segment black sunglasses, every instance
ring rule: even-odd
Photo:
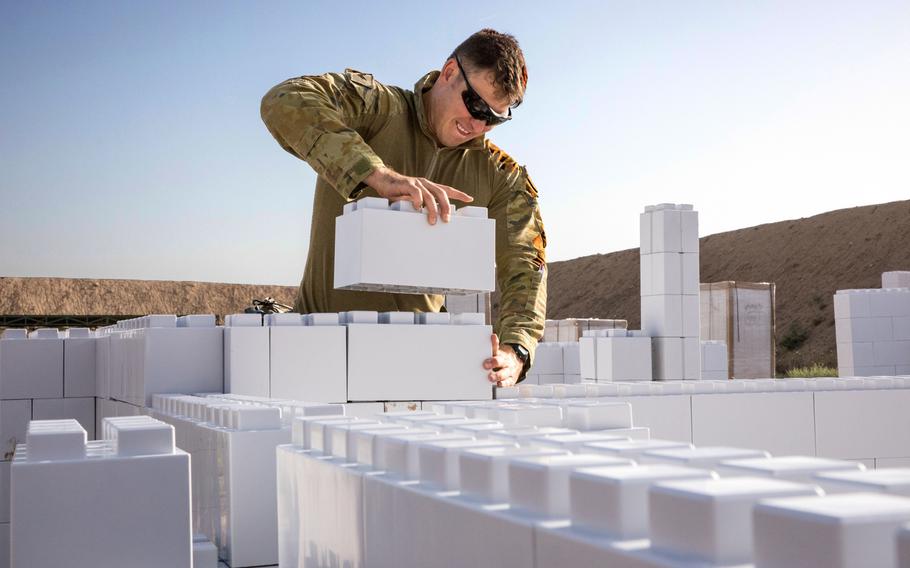
[[[464,79],[467,88],[462,94],[463,101],[469,113],[473,118],[483,121],[489,126],[495,126],[512,119],[511,107],[506,115],[502,115],[495,112],[472,87],[469,82],[465,71],[456,54],[455,59],[459,69]]]

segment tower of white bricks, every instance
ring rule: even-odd
[[[661,204],[646,207],[640,218],[641,330],[652,338],[653,380],[701,379],[699,307],[699,260],[698,215],[691,205],[679,204]]]

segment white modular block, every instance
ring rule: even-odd
[[[10,522],[10,461],[0,461],[0,524],[5,524]],[[4,561],[0,556],[0,564]]]
[[[25,443],[29,422],[32,418],[32,400],[1,400],[0,405],[0,441],[2,441],[2,460],[12,460],[17,444]]]
[[[735,478],[667,481],[656,484],[651,488],[649,504],[650,514],[650,536],[653,549],[678,558],[684,557],[713,566],[729,566],[751,563],[753,553],[752,530],[752,510],[755,504],[764,499],[804,496],[817,496],[823,493],[815,486],[764,478],[741,477]]]
[[[96,397],[96,339],[91,337],[80,337],[71,335],[70,337],[63,340],[64,347],[63,351],[64,363],[63,367],[64,397]],[[71,332],[76,332],[75,328]]]
[[[421,312],[417,314],[417,323],[424,325],[449,325],[451,322],[451,315],[447,312]]]
[[[194,540],[192,554],[192,568],[218,568],[218,551],[215,545],[207,539],[198,542]]]
[[[383,312],[378,314],[378,323],[385,324],[413,325],[415,322],[415,316],[414,312]]]
[[[580,374],[582,379],[596,380],[597,376],[596,367],[596,337],[583,337],[579,339],[579,356]]]
[[[55,338],[31,338],[26,340],[18,339],[0,339],[0,399],[62,398],[64,390],[63,376],[64,370],[64,340]]]
[[[728,378],[728,351],[726,343],[722,341],[701,341],[701,364],[702,378],[706,378],[705,373],[716,373],[721,375],[721,380]]]
[[[872,456],[879,458],[907,457],[910,446],[910,415],[907,411],[910,406],[910,390],[904,389],[894,390],[816,392],[814,396],[815,434],[818,455],[839,458],[862,458]]]
[[[652,340],[648,337],[593,337],[596,351],[595,359],[596,379],[600,381],[617,381],[640,380],[648,381],[652,379]]]
[[[122,566],[126,558],[131,567],[144,568],[161,567],[190,568],[192,560],[189,455],[179,450],[172,454],[122,458],[112,454],[108,442],[98,441],[83,446],[83,458],[41,461],[30,460],[31,445],[14,460],[11,469],[11,520],[12,566],[58,566],[83,567]],[[54,535],[50,540],[41,535]]]
[[[910,288],[910,271],[891,271],[882,273],[882,288]]]
[[[756,505],[754,512],[755,568],[775,567],[782,568],[812,566],[823,566],[832,568],[894,566],[896,561],[895,535],[900,526],[910,520],[910,499],[869,493],[856,493],[823,497],[798,497],[768,500]]]
[[[451,325],[472,325],[479,326],[486,325],[486,319],[485,314],[478,312],[462,312],[464,313],[452,314],[451,317]]]
[[[701,346],[698,337],[685,337],[683,340],[683,354],[684,358],[683,365],[683,378],[686,380],[698,380],[702,378],[701,361]]]
[[[674,208],[662,208],[651,211],[651,253],[670,252],[678,253],[683,252],[682,243],[682,232],[680,212]]]
[[[561,426],[563,421],[562,410],[559,406],[527,405],[520,404],[514,405],[503,405],[496,410],[495,418],[507,428],[523,426],[544,427],[557,427]]]
[[[370,325],[348,325],[347,330],[347,397],[352,401],[397,400],[475,400],[492,398],[492,387],[482,366],[483,360],[489,357],[492,328],[484,325],[414,326]],[[439,346],[445,346],[445,351],[450,354],[444,365],[440,365]],[[434,371],[427,375],[428,368]]]
[[[223,329],[224,345],[224,390],[228,393],[264,397],[270,397],[269,377],[270,371],[270,328],[260,326],[254,327],[230,326]]]
[[[259,313],[243,313],[241,314],[229,314],[225,316],[225,327],[261,327],[263,324],[263,315]]]
[[[836,460],[811,456],[781,456],[766,458],[751,458],[721,462],[718,466],[719,473],[726,476],[761,476],[793,481],[803,483],[814,483],[813,479],[815,475],[824,472],[864,470],[864,466],[858,463],[844,460]]]
[[[714,446],[702,446],[693,448],[675,448],[649,451],[643,454],[643,458],[649,461],[659,462],[703,469],[715,469],[721,462],[739,459],[762,458],[772,457],[765,451],[741,448]]]
[[[270,373],[269,380],[271,397],[316,402],[344,402],[348,399],[346,391],[346,361],[348,354],[346,342],[346,328],[342,326],[301,326],[297,327],[270,327]],[[383,400],[374,398],[370,400]]]
[[[460,489],[463,493],[489,503],[507,503],[509,498],[509,483],[508,466],[510,460],[523,457],[550,455],[566,455],[564,451],[547,448],[540,448],[518,447],[510,444],[501,446],[467,449],[459,457],[460,479]]]
[[[520,441],[523,447],[532,447],[542,449],[548,449],[559,450],[565,452],[578,452],[583,450],[586,444],[595,442],[618,441],[627,441],[631,438],[625,436],[612,434],[610,430],[599,432],[589,432],[543,435],[536,437],[525,438]]]
[[[698,296],[700,293],[700,256],[696,248],[696,252],[684,252],[681,256],[681,268],[682,272],[681,279],[681,294],[689,296]]]
[[[529,373],[540,375],[564,375],[564,365],[563,348],[561,343],[548,343],[544,342],[539,344],[536,350],[532,366],[529,371]]]
[[[659,337],[651,339],[652,353],[653,380],[685,380],[686,363],[685,358],[684,340],[680,337]]]
[[[569,487],[569,476],[572,471],[582,467],[635,465],[631,460],[617,457],[580,453],[569,455],[535,456],[512,459],[509,464],[509,488],[511,505],[530,513],[547,517],[567,518],[570,512]]]
[[[105,438],[110,438],[113,443],[113,449],[117,456],[138,456],[172,454],[175,449],[175,430],[173,426],[146,416],[139,417],[123,417],[105,418],[102,427],[105,432]]]
[[[210,314],[192,314],[177,317],[177,327],[215,327],[216,323],[216,319],[214,315]]]
[[[64,460],[85,458],[87,433],[76,420],[34,420],[29,423],[27,441],[28,448],[27,457],[28,461]]]
[[[413,213],[379,209],[362,209],[358,206],[356,211],[344,214],[336,219],[334,281],[335,288],[374,291],[393,291],[401,293],[472,293],[493,290],[495,285],[495,221],[491,219],[456,215],[449,221],[428,225],[425,213]],[[400,243],[408,243],[408,247],[402,247]]]
[[[895,339],[892,317],[870,317],[868,318],[858,318],[836,319],[835,323],[836,341],[842,343],[889,342]]]
[[[516,446],[507,442],[491,440],[448,440],[438,441],[426,440],[417,446],[421,482],[441,490],[450,491],[459,490],[461,485],[459,460],[462,453],[469,449],[474,449],[506,447],[516,448]]]
[[[592,442],[583,446],[586,451],[612,456],[626,458],[631,460],[640,461],[642,455],[648,452],[661,449],[692,448],[691,444],[669,440],[655,439],[634,439],[625,441]]]
[[[708,471],[671,465],[647,465],[642,466],[582,468],[572,473],[570,477],[571,518],[573,523],[598,533],[622,540],[646,538],[649,532],[648,490],[653,484],[662,481],[685,479],[707,479],[716,478],[716,474]]]
[[[604,430],[614,428],[632,428],[632,412],[630,404],[622,402],[598,402],[591,404],[586,403],[570,404],[564,406],[565,424],[567,428],[585,431],[596,430]]]
[[[872,291],[869,298],[870,312],[870,317],[903,317],[910,316],[910,289],[882,289]]]
[[[816,413],[813,396],[823,393],[801,392],[770,392],[766,393],[698,394],[692,397],[692,441],[697,446],[729,446],[764,449],[774,455],[799,454],[816,455]],[[721,384],[742,382],[733,380]],[[820,450],[819,455],[829,455]]]
[[[879,470],[851,471],[839,471],[827,473],[823,473],[816,475],[813,481],[818,484],[829,494],[838,493],[866,492],[879,493],[910,497],[910,468],[887,468]]]
[[[649,286],[651,295],[682,295],[683,289],[682,253],[672,252],[651,253],[652,254],[642,258],[643,263],[646,258],[651,264],[650,273],[651,281]]]
[[[82,398],[46,399],[37,399],[32,402],[32,420],[50,420],[75,419],[86,431],[89,439],[95,439],[95,398],[90,397]]]
[[[578,341],[568,342],[562,343],[563,349],[563,355],[564,373],[567,377],[580,376],[581,372],[580,365],[580,345]]]
[[[28,332],[26,329],[18,328],[7,328],[0,334],[0,338],[5,339],[28,339]]]
[[[871,294],[864,290],[838,290],[834,296],[834,303],[835,319],[843,319],[866,318],[871,317],[870,298]]]

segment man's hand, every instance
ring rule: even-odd
[[[492,357],[485,360],[483,364],[484,369],[490,370],[488,377],[489,381],[501,387],[514,386],[520,377],[523,370],[524,364],[514,351],[510,345],[500,345],[497,334],[492,334],[491,338],[492,344]]]
[[[421,210],[426,207],[428,214],[428,221],[431,225],[435,224],[440,213],[444,222],[448,222],[451,217],[451,210],[450,199],[466,202],[474,201],[472,197],[451,187],[433,182],[424,178],[411,177],[400,174],[387,167],[381,167],[374,170],[364,181],[368,185],[377,191],[379,195],[392,201],[409,199],[417,210]]]

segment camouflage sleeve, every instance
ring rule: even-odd
[[[270,133],[286,151],[307,162],[345,198],[350,198],[361,183],[374,169],[383,165],[382,161],[365,141],[385,123],[389,116],[401,107],[392,91],[374,80],[371,75],[347,70],[344,74],[330,73],[318,76],[306,76],[288,80],[272,88],[262,99],[261,116]]]
[[[491,201],[491,215],[497,222],[496,252],[497,278],[500,294],[499,313],[495,328],[501,343],[518,343],[529,350],[532,362],[538,341],[543,335],[546,313],[546,292],[547,272],[545,254],[546,239],[537,198],[537,191],[526,170],[516,166],[510,185]]]

